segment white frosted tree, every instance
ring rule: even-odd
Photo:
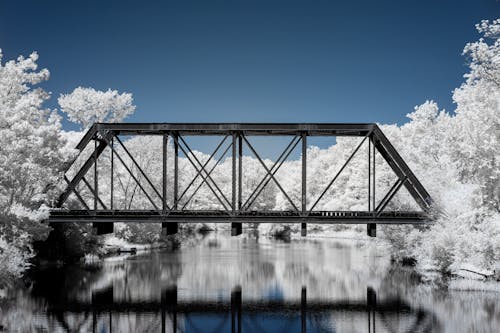
[[[133,102],[132,94],[128,93],[120,93],[116,90],[99,91],[92,88],[79,87],[69,94],[63,94],[57,99],[61,110],[67,114],[70,120],[82,126],[83,130],[89,127],[96,122],[119,122],[123,120],[134,112],[136,108]]]
[[[22,56],[3,63],[0,50],[0,216],[0,257],[20,252],[24,259],[14,258],[0,258],[0,262],[10,263],[14,266],[2,266],[3,273],[19,274],[25,267],[18,264],[29,256],[31,240],[43,237],[48,229],[36,221],[46,217],[47,211],[44,207],[56,194],[63,162],[72,155],[72,151],[65,148],[65,141],[61,134],[60,118],[55,111],[44,107],[43,103],[50,97],[49,93],[36,86],[49,78],[49,71],[45,69],[39,70],[37,64],[38,56],[35,52],[26,58]],[[14,246],[20,251],[8,250],[8,246]]]
[[[491,22],[485,20],[476,26],[477,30],[485,36],[475,42],[467,44],[464,49],[464,54],[470,57],[470,72],[465,75],[466,81],[453,92],[453,99],[457,106],[456,111],[456,137],[453,141],[454,157],[460,169],[462,181],[473,181],[481,184],[483,204],[500,212],[500,75],[500,18]]]
[[[0,144],[1,148],[0,153],[0,211],[4,214],[12,214],[20,216],[36,218],[35,214],[42,203],[46,203],[53,193],[51,184],[56,184],[60,176],[61,164],[72,152],[65,149],[65,141],[61,135],[61,127],[60,118],[55,110],[51,110],[43,107],[43,103],[49,98],[50,94],[35,85],[49,79],[49,71],[45,69],[39,70],[37,65],[38,55],[33,52],[28,58],[20,57],[2,64],[2,56],[0,52]]]

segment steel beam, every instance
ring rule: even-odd
[[[293,207],[295,211],[299,211],[295,204],[293,202],[288,195],[284,190],[280,184],[276,179],[269,169],[262,160],[261,158],[250,143],[246,138],[247,137],[243,137],[244,140],[255,156],[259,161],[268,174],[273,180],[280,190],[282,192]]]
[[[74,188],[73,191],[77,198],[87,211],[90,210],[90,209],[87,204],[83,198],[77,190],[78,189]],[[64,175],[64,179],[68,185],[70,183],[69,179],[65,176]]]
[[[114,151],[112,148],[110,153],[111,155],[110,160],[111,158],[110,172],[110,209],[113,210],[114,202]],[[111,140],[111,147],[114,147],[114,137],[112,137]]]
[[[274,176],[295,148],[300,141],[299,137],[294,137],[285,149],[278,158],[273,164],[270,170],[272,175]],[[248,210],[264,189],[272,179],[268,173],[266,173],[254,190],[249,196],[243,205],[243,210]]]
[[[163,199],[162,196],[151,181],[147,176],[138,163],[130,153],[126,147],[123,143],[119,138],[118,136],[115,136],[118,142],[122,148],[132,161],[133,163],[156,194],[160,199],[163,203]]]
[[[302,213],[305,215],[307,208],[306,209],[307,203],[307,135],[306,133],[302,133],[302,167],[301,165],[302,173],[302,180],[301,178],[302,184],[301,188],[302,208]]]
[[[106,210],[108,209],[101,199],[100,198],[96,193],[95,191],[90,184],[86,179],[84,176],[82,179],[83,182],[89,190],[94,197],[95,198],[96,198],[98,203],[100,204],[102,208]]]
[[[184,140],[179,135],[179,137],[188,150],[188,153],[181,144],[179,146],[185,155],[188,160],[195,169],[195,170],[200,172],[205,171],[206,174],[208,174],[201,163]],[[229,211],[225,204],[207,180],[210,179],[223,198],[227,204],[231,207],[231,204],[224,194],[215,182],[210,176],[204,175],[202,173],[202,178],[205,182],[209,188],[226,211]],[[197,162],[197,164],[193,163],[193,159]],[[201,168],[200,170],[197,165],[198,164]],[[190,154],[193,158],[190,157]]]
[[[368,206],[368,211],[371,211],[371,137],[368,142],[368,185],[367,190],[368,188],[368,194],[367,198]]]
[[[430,212],[431,207],[433,202],[430,196],[418,179],[416,177],[408,166],[377,125],[374,128],[374,142],[377,149],[388,163],[389,165],[399,178],[407,177],[408,181],[405,182],[405,186],[411,195],[419,205],[423,211]]]
[[[224,158],[227,153],[232,146],[230,143],[223,153],[216,161],[216,162],[208,172],[207,174],[210,176],[217,166]],[[191,194],[189,198],[185,201],[181,209],[181,210],[185,210],[184,209],[192,199],[205,182],[203,179],[202,181],[197,187]],[[186,192],[186,190],[185,190],[180,197],[179,199],[180,201]]]
[[[237,135],[234,131],[232,134],[232,174],[231,178],[232,186],[232,197],[231,206],[233,214],[235,214],[236,210],[236,183],[237,185],[236,178],[237,175],[236,170],[236,155]]]
[[[98,157],[97,152],[97,138],[95,138],[94,141],[94,150],[93,154],[94,158],[94,211],[98,210],[97,209],[97,205],[98,201],[97,202],[98,194],[98,170],[97,161]]]
[[[201,169],[198,169],[196,174],[190,182],[185,188],[178,199],[179,203],[180,202],[189,189],[195,182],[197,179],[205,169],[216,154],[227,138],[229,136],[225,136],[219,143],[215,149],[205,163],[203,164]],[[202,181],[198,187],[195,191],[196,193],[200,187],[204,184],[206,183],[206,179],[202,177]],[[185,209],[184,208],[194,195],[194,193],[193,193],[190,198],[186,201],[181,209]],[[214,170],[215,166],[208,172],[209,176],[213,170]],[[221,159],[217,160],[216,165],[220,162]],[[227,149],[226,148],[226,151],[222,154],[225,155],[227,151]],[[228,148],[228,150],[231,146],[231,143]]]
[[[168,135],[164,133],[162,143],[162,209],[164,214],[165,214],[167,209],[168,209],[167,204],[167,152],[167,145]]]
[[[320,201],[332,185],[354,156],[365,141],[368,136],[368,135],[364,137],[364,138],[355,149],[345,163],[326,187],[309,210],[309,214],[313,211],[316,206]]]
[[[239,212],[242,208],[242,168],[243,152],[243,148],[242,135],[240,132],[238,135],[238,188],[238,210]]]
[[[166,132],[176,132],[180,135],[210,135],[221,136],[234,131],[252,136],[256,135],[273,136],[294,135],[301,132],[307,132],[309,136],[364,136],[373,129],[376,124],[370,123],[352,124],[354,123],[99,123],[95,125],[102,130],[110,130],[118,132],[122,135],[161,135]]]
[[[139,181],[125,162],[115,149],[110,144],[110,143],[109,139],[105,138],[106,143],[107,143],[114,152],[116,156],[130,175],[134,180],[139,187],[156,210],[158,210],[157,206],[145,189],[143,187]]]
[[[302,215],[305,216],[307,211],[307,154],[307,135],[304,131],[302,134],[302,166],[301,164],[302,178],[301,180],[302,184],[301,188],[302,210]],[[307,225],[304,221],[301,225],[301,236],[304,237],[307,235]]]
[[[179,177],[178,161],[179,153],[179,149],[178,134],[176,131],[173,136],[174,142],[174,184],[173,209],[176,210],[178,209],[178,197]]]
[[[68,185],[64,192],[60,196],[56,204],[56,208],[60,208],[64,203],[72,192],[73,189],[78,185],[81,180],[90,169],[93,165],[95,157],[93,153],[86,161],[78,171]],[[96,150],[97,158],[102,153],[107,145],[105,141],[100,140],[98,146]],[[89,139],[88,136],[89,132],[96,134],[94,125],[87,133],[85,136],[87,145],[89,143],[93,136]],[[108,133],[104,138],[111,136],[111,133]],[[79,147],[80,147],[82,151],[85,147],[82,148],[79,143]],[[66,167],[66,171],[67,171],[71,165]]]
[[[383,211],[377,216],[373,216],[372,212],[360,211],[315,211],[306,217],[301,216],[299,212],[289,211],[241,212],[235,216],[227,215],[227,212],[222,210],[208,211],[175,211],[165,215],[156,210],[138,210],[122,211],[98,210],[94,215],[94,211],[80,210],[74,210],[70,211],[60,210],[51,212],[48,222],[163,222],[168,221],[168,223],[174,222],[197,223],[203,222],[212,223],[226,223],[230,222],[251,223],[301,223],[305,221],[308,223],[329,224],[341,223],[344,224],[367,224],[371,223],[386,224],[424,224],[429,223],[427,215],[421,212],[393,212]]]
[[[373,138],[372,141],[372,154],[373,158],[372,167],[373,182],[372,180],[373,185],[372,196],[372,209],[375,209],[376,205],[376,154],[375,145],[373,142]]]

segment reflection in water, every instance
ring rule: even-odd
[[[497,294],[458,294],[439,292],[418,284],[409,274],[391,268],[384,247],[375,242],[361,243],[333,240],[304,240],[283,243],[262,239],[232,238],[210,233],[199,245],[174,252],[161,251],[131,256],[123,260],[108,261],[96,267],[73,266],[68,268],[39,270],[33,273],[31,287],[9,290],[7,299],[0,303],[0,324],[6,331],[93,332],[428,332],[493,331],[500,320],[500,312]]]

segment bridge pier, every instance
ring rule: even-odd
[[[162,234],[171,235],[177,234],[179,229],[179,223],[177,222],[162,222]]]
[[[369,223],[371,224],[367,224],[367,235],[371,237],[376,237],[376,224],[374,223]]]
[[[232,222],[231,225],[231,236],[237,236],[242,234],[242,223],[234,222]]]
[[[307,236],[307,223],[303,222],[302,224],[301,222],[301,236],[303,237]]]
[[[114,232],[114,223],[112,222],[93,222],[93,229],[96,235],[100,235],[112,233]]]

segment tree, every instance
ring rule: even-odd
[[[20,253],[21,258],[7,258],[10,263],[23,262],[31,255],[31,241],[47,235],[48,228],[37,222],[47,216],[46,205],[56,194],[64,162],[72,156],[72,150],[66,148],[65,140],[61,134],[61,123],[56,111],[43,107],[43,103],[51,96],[36,85],[49,79],[49,73],[47,69],[38,70],[38,55],[34,52],[28,58],[20,57],[2,64],[2,54],[0,50],[0,219],[0,262],[4,262],[7,256]],[[27,267],[15,264],[18,268],[6,265],[4,274],[16,275]],[[13,246],[19,250],[8,249]]]
[[[51,185],[57,184],[60,177],[62,162],[71,156],[71,151],[65,148],[65,141],[61,134],[61,127],[60,118],[55,110],[51,110],[43,107],[43,103],[49,98],[49,94],[42,89],[33,86],[49,79],[49,73],[47,69],[37,70],[38,53],[32,53],[27,59],[21,56],[16,60],[12,60],[2,64],[2,55],[0,51],[0,144],[1,148],[0,153],[0,213],[39,219],[40,205],[48,202],[52,197],[57,189]]]
[[[67,114],[70,120],[81,125],[84,130],[89,127],[95,122],[119,122],[123,120],[134,112],[136,108],[133,104],[133,98],[131,93],[120,93],[116,90],[109,89],[105,92],[96,90],[92,88],[77,87],[71,94],[63,94],[57,99],[61,110]]]
[[[460,133],[460,137],[452,140],[455,160],[459,166],[462,180],[472,180],[481,185],[484,204],[500,213],[500,158],[499,154],[500,147],[500,18],[491,22],[484,20],[476,26],[477,30],[485,36],[475,42],[466,44],[463,54],[469,56],[470,61],[469,65],[470,71],[465,75],[466,81],[453,92],[453,100],[456,104],[456,128],[455,133]]]

